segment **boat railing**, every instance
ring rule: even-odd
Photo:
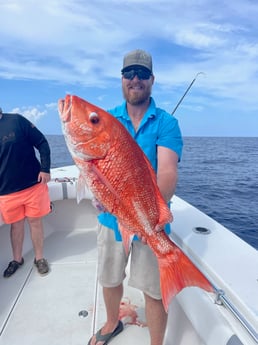
[[[242,325],[258,345],[258,333],[234,305],[227,297],[224,291],[224,290],[214,287],[214,290],[216,295],[215,299],[215,303],[218,305],[222,305],[227,308]]]

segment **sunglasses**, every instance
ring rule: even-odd
[[[151,72],[145,69],[129,69],[131,70],[123,71],[122,74],[125,79],[133,80],[132,79],[136,76],[136,74],[139,80],[148,80],[152,74]]]

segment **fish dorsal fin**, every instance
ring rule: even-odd
[[[128,256],[130,248],[134,235],[128,231],[126,227],[125,227],[119,222],[118,221],[118,226],[121,233],[122,238],[124,247],[126,253]]]
[[[160,225],[164,225],[167,223],[172,221],[174,219],[173,218],[172,214],[167,205],[163,197],[162,196],[157,184],[157,177],[153,168],[145,154],[144,153],[144,158],[147,165],[152,178],[153,184],[156,190],[157,203],[159,206],[159,211],[160,209],[159,216],[159,220],[158,224]]]
[[[151,175],[152,180],[155,186],[157,183],[157,177],[153,168],[149,160],[145,154],[143,154],[143,157],[145,161],[149,171]]]

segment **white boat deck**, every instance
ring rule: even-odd
[[[67,231],[58,228],[47,237],[44,244],[45,256],[50,264],[51,272],[43,277],[39,275],[33,264],[33,250],[24,255],[25,263],[11,278],[3,278],[2,272],[8,262],[1,262],[0,291],[0,345],[18,345],[22,344],[31,345],[85,345],[92,334],[103,325],[105,314],[101,290],[96,281],[97,263],[96,240],[96,228]],[[127,325],[126,323],[131,321],[129,317],[123,320],[125,324],[125,330],[113,340],[112,344],[130,344],[133,335],[134,345],[148,343],[148,331],[146,327],[140,327],[136,325]],[[137,307],[137,314],[142,317],[140,321],[144,321],[143,297],[139,291],[126,287],[124,297],[129,309],[131,299]],[[79,316],[80,311],[88,313],[87,317]],[[45,218],[45,223],[53,216],[49,215]],[[128,328],[131,333],[128,339]]]

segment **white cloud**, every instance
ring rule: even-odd
[[[257,19],[258,11],[258,3],[254,1],[238,0],[232,2],[217,0],[204,0],[194,1],[168,0],[158,1],[154,0],[114,1],[98,0],[94,1],[74,0],[46,0],[37,4],[32,0],[0,2],[1,19],[0,36],[0,77],[7,79],[51,80],[61,83],[85,85],[102,88],[109,87],[114,77],[119,79],[122,57],[125,52],[136,47],[141,47],[153,53],[156,79],[161,89],[169,89],[186,84],[200,71],[205,72],[207,77],[198,81],[198,87],[211,96],[226,97],[254,104],[256,100],[253,95],[258,93],[258,70],[257,63],[258,47],[256,42],[258,31]]]
[[[17,107],[17,108],[12,109],[11,113],[16,113],[21,114],[25,117],[30,121],[35,124],[39,121],[39,119],[45,115],[46,113],[46,111],[45,110],[41,111],[36,107],[22,108],[22,109]]]

